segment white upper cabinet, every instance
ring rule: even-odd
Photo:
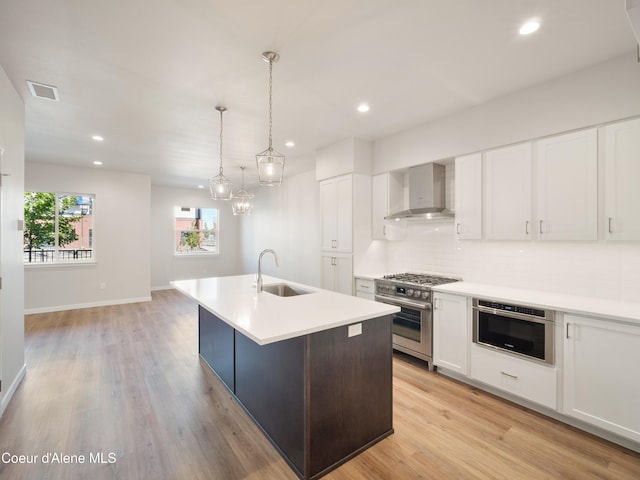
[[[352,175],[346,175],[321,182],[320,183],[320,195],[322,226],[322,241],[321,248],[326,251],[345,252],[352,252],[352,215],[353,209],[352,186]]]
[[[477,153],[455,158],[455,220],[456,224],[455,228],[456,238],[461,239],[480,239],[482,236],[482,153]]]
[[[605,126],[605,217],[604,222],[605,238],[611,240],[640,240],[640,119]]]
[[[485,153],[484,163],[485,195],[484,193],[485,230],[487,239],[506,240],[523,240],[531,238],[532,227],[531,222],[532,198],[532,143],[526,143],[492,150]]]
[[[535,170],[536,174],[536,207],[537,217],[535,223],[537,237],[541,240],[597,240],[598,234],[597,226],[598,210],[597,195],[598,191],[597,172],[597,128],[542,139],[536,142]]]
[[[384,240],[386,237],[386,225],[384,217],[403,209],[403,198],[404,192],[403,175],[399,173],[386,172],[372,177],[372,238],[375,240]]]

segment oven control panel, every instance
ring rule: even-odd
[[[390,283],[383,283],[381,282],[376,284],[376,292],[377,294],[395,297],[419,299],[427,302],[430,298],[430,291],[412,287],[395,285]]]

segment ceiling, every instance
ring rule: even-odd
[[[219,117],[215,105],[227,106],[224,116],[223,157],[225,172],[236,184],[240,184],[240,166],[247,166],[247,185],[256,183],[255,154],[268,147],[268,64],[261,59],[262,51],[278,51],[281,60],[273,65],[273,146],[287,156],[285,177],[312,167],[315,150],[349,136],[374,140],[635,50],[636,44],[622,0],[112,0],[0,0],[0,63],[23,99],[26,107],[26,160],[151,174],[152,183],[194,188],[219,172]],[[55,102],[30,96],[26,79],[58,87],[60,100]],[[541,29],[528,37],[517,34],[520,23],[533,17],[541,19]],[[365,114],[356,111],[357,104],[367,101],[372,109]],[[106,139],[99,143],[90,139],[96,133]],[[288,139],[296,143],[292,148],[283,145]],[[93,165],[94,159],[104,162],[100,168]]]

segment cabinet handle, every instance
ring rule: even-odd
[[[460,224],[461,223],[456,223],[456,234],[460,235],[458,234],[460,234],[460,228],[459,230]]]
[[[569,336],[569,325],[571,324],[567,323],[566,326],[566,339],[567,339],[571,338]]]
[[[612,217],[608,217],[608,233],[613,233],[612,224]]]
[[[386,236],[386,225],[384,225],[383,228],[383,236]]]
[[[501,371],[501,374],[513,379],[517,379],[518,377],[518,376],[510,374],[504,371]]]
[[[529,221],[527,221],[529,220],[525,221],[525,234],[528,235],[529,235]]]
[[[434,298],[433,301],[433,306],[434,310],[437,310],[438,308],[438,304],[439,298]]]
[[[542,234],[543,234],[543,220],[540,220],[539,223],[539,233]]]

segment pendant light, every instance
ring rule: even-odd
[[[268,149],[256,155],[256,160],[260,185],[271,186],[282,184],[285,156],[274,150],[272,144],[272,69],[273,63],[278,61],[279,55],[274,52],[269,51],[262,54],[263,60],[269,63],[269,142]]]
[[[220,161],[219,174],[216,176],[209,179],[209,183],[211,198],[215,200],[229,200],[231,197],[231,183],[228,178],[223,175],[222,156],[222,148],[223,118],[223,114],[227,109],[222,106],[215,106],[216,110],[220,113],[220,132],[219,137]]]
[[[234,215],[250,215],[253,207],[252,199],[254,198],[254,195],[247,192],[244,188],[244,171],[246,167],[241,166],[242,174],[242,188],[232,194],[232,209]]]

